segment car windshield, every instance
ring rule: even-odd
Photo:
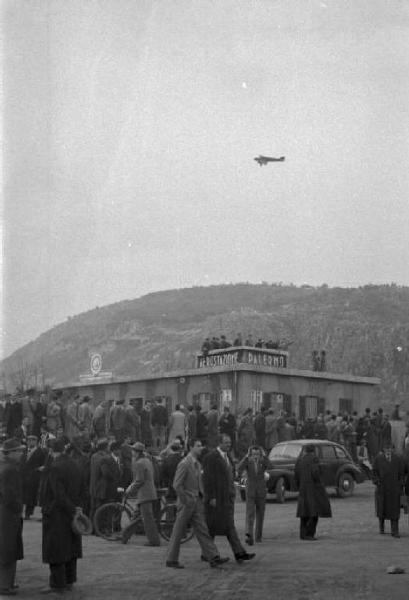
[[[301,451],[302,445],[300,444],[281,444],[274,447],[271,451],[269,455],[269,459],[280,458],[298,458]]]

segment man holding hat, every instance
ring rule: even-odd
[[[141,442],[137,442],[131,447],[135,455],[135,461],[133,471],[133,480],[126,490],[127,495],[136,494],[137,501],[143,522],[147,540],[146,546],[160,546],[160,540],[157,526],[154,518],[153,507],[153,502],[157,499],[157,495],[154,482],[154,472],[152,463],[145,455],[145,447]],[[123,544],[127,542],[133,532],[133,524],[132,522],[124,529],[122,538]]]
[[[25,447],[16,439],[12,438],[5,441],[1,450],[3,456],[0,462],[0,579],[0,592],[1,596],[16,595],[15,579],[17,560],[23,559],[22,520],[23,501],[22,494],[22,484],[19,466]]]
[[[45,480],[42,509],[43,518],[42,522],[43,534],[42,554],[43,562],[49,564],[50,573],[49,587],[43,589],[41,593],[63,592],[71,589],[76,580],[77,568],[77,559],[82,557],[82,544],[81,535],[73,531],[72,524],[74,516],[81,513],[80,500],[82,479],[79,468],[73,460],[64,453],[64,440],[53,439],[49,443],[52,461]]]

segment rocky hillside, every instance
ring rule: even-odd
[[[205,337],[223,334],[232,340],[239,331],[245,337],[251,332],[254,339],[259,337],[290,342],[290,366],[310,369],[312,349],[326,349],[328,370],[369,376],[376,375],[382,378],[382,396],[384,402],[409,401],[409,288],[391,285],[338,288],[264,284],[242,284],[202,287],[153,293],[134,300],[124,301],[80,314],[54,327],[4,360],[2,364],[3,379],[8,390],[14,390],[15,386],[29,387],[43,379],[50,384],[75,380],[89,368],[89,355],[97,351],[103,356],[103,369],[122,375],[140,376],[194,366],[194,355]]]

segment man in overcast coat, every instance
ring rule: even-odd
[[[295,465],[295,481],[299,491],[299,495],[297,509],[297,515],[300,519],[300,539],[310,541],[316,540],[315,535],[319,517],[328,518],[332,516],[330,503],[324,486],[322,482],[319,463],[318,459],[315,455],[315,448],[313,444],[308,444],[303,449]]]

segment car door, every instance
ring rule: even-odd
[[[338,461],[334,450],[334,446],[330,444],[323,444],[318,447],[319,453],[319,459],[321,470],[323,482],[326,487],[334,486],[338,467]]]

